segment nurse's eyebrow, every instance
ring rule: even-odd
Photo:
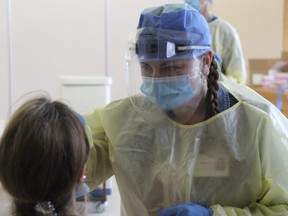
[[[170,61],[172,62],[162,62],[161,61],[160,66],[165,66],[169,65],[174,64],[174,61]]]
[[[164,67],[168,65],[169,66],[176,66],[177,67],[182,66],[187,64],[184,62],[170,61],[168,62],[162,62],[160,63],[160,67]]]

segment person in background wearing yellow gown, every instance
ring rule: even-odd
[[[213,9],[213,0],[185,0],[185,2],[189,4],[199,11],[204,16],[208,23],[209,28],[212,38],[212,49],[222,60],[221,68],[223,75],[224,73],[223,79],[227,78],[231,80],[242,84],[246,84],[247,78],[247,70],[242,48],[240,39],[237,31],[231,24],[226,21],[215,15],[211,9],[211,6]]]

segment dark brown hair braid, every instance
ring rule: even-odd
[[[210,72],[207,78],[207,85],[208,89],[207,94],[207,102],[208,108],[210,108],[212,112],[213,116],[214,115],[220,112],[218,97],[217,90],[218,92],[219,87],[218,82],[219,76],[218,65],[216,61],[214,55],[210,66]]]

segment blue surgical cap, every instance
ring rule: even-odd
[[[186,3],[184,4],[167,4],[162,6],[145,9],[141,14],[138,26],[139,33],[138,34],[136,51],[139,59],[144,61],[155,60],[184,59],[202,55],[211,49],[211,38],[208,25],[203,15]]]

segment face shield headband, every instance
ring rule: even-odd
[[[141,28],[143,29],[138,29],[136,33],[132,34],[135,37],[130,38],[130,46],[129,50],[131,51],[129,55],[133,58],[132,55],[137,55],[139,61],[142,62],[168,61],[175,60],[189,59],[198,57],[202,55],[211,49],[210,45],[210,41],[207,41],[207,38],[202,35],[189,32],[151,28]]]

